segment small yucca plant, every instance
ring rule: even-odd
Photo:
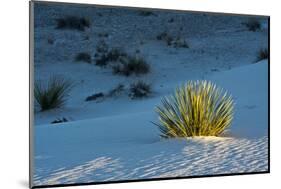
[[[161,136],[165,138],[180,137],[207,136],[219,136],[231,125],[233,118],[233,108],[234,104],[232,98],[228,93],[217,87],[213,83],[206,81],[189,81],[188,83],[176,89],[175,94],[170,97],[166,97],[162,99],[162,105],[157,107],[156,110],[159,116],[160,123],[156,124],[159,128],[161,132]]]
[[[60,77],[56,76],[52,76],[45,85],[40,81],[36,81],[35,84],[34,91],[34,95],[36,102],[40,105],[41,111],[62,107],[65,103],[66,102],[66,98],[72,87],[73,86],[71,82]]]

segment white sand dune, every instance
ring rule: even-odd
[[[39,185],[84,182],[141,179],[165,177],[174,177],[231,173],[263,172],[268,170],[268,147],[266,106],[267,92],[267,82],[263,82],[267,74],[267,63],[264,61],[257,64],[242,67],[211,76],[211,80],[220,79],[222,85],[231,86],[230,89],[236,99],[236,104],[235,121],[230,129],[231,137],[200,137],[185,139],[173,139],[165,140],[159,138],[159,131],[150,121],[157,121],[156,115],[150,107],[160,102],[160,97],[142,104],[150,109],[144,112],[109,116],[54,125],[45,125],[37,126],[35,130],[35,155],[35,184]],[[237,79],[233,82],[238,74],[243,81],[246,77],[248,82],[241,82]],[[249,70],[258,77],[248,77]],[[248,108],[249,103],[257,108]],[[254,94],[259,94],[253,98],[249,98]],[[254,85],[258,81],[261,85]]]

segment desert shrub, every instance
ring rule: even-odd
[[[244,23],[246,27],[247,27],[249,31],[253,31],[253,32],[257,31],[261,29],[261,22],[260,24],[259,20],[255,19],[250,19],[245,23]]]
[[[173,41],[171,42],[173,46],[173,47],[178,48],[189,48],[189,46],[185,40],[179,37],[178,37]]]
[[[113,62],[118,61],[121,57],[125,57],[128,55],[120,49],[116,48],[109,49],[108,45],[106,44],[104,40],[100,40],[97,45],[96,47],[95,60],[95,64],[98,66],[106,66],[109,62]]]
[[[123,73],[123,65],[121,64],[116,64],[118,65],[114,65],[112,68],[112,73],[115,74],[122,75]]]
[[[53,45],[54,43],[54,39],[52,38],[48,38],[47,41],[48,44]]]
[[[174,18],[170,18],[168,21],[169,23],[173,23],[174,22]]]
[[[127,57],[127,54],[124,52],[116,48],[114,48],[109,51],[98,55],[97,53],[96,60],[96,65],[101,66],[106,66],[109,62],[113,62],[120,61],[122,57]]]
[[[110,35],[108,33],[104,32],[100,33],[98,33],[98,37],[102,37],[101,38],[103,37],[106,38]]]
[[[157,38],[155,39],[165,41],[168,46],[170,46],[172,44],[173,38],[173,37],[166,32],[163,32],[161,33],[155,37]]]
[[[96,53],[107,53],[109,49],[109,48],[105,41],[104,40],[100,40],[97,44],[96,49]]]
[[[130,91],[129,95],[132,99],[139,98],[148,97],[148,96],[151,92],[151,85],[146,83],[142,81],[139,81],[130,85]]]
[[[167,32],[163,32],[159,34],[156,36],[157,41],[158,40],[163,40],[168,36]]]
[[[139,15],[142,16],[151,16],[156,14],[151,11],[145,10],[141,10],[140,12],[139,10]]]
[[[93,101],[104,97],[105,95],[101,92],[97,93],[96,93],[87,97],[85,100],[86,101]]]
[[[40,81],[36,81],[35,84],[34,91],[34,95],[36,102],[40,105],[41,109],[41,111],[62,107],[65,103],[66,102],[66,98],[72,87],[72,82],[69,81],[57,76],[53,76],[51,77],[50,77],[46,85],[45,85]]]
[[[146,74],[150,72],[150,67],[148,63],[146,62],[144,58],[140,57],[128,57],[122,60],[122,64],[119,64],[115,66],[113,66],[113,72],[114,74],[118,74],[128,76],[135,74],[135,75]]]
[[[69,121],[64,117],[62,118],[58,118],[51,122],[51,124],[54,124],[67,122]]]
[[[106,66],[108,62],[108,60],[106,56],[107,55],[101,55],[100,57],[96,58],[95,64],[98,66]]]
[[[269,57],[268,53],[268,49],[266,48],[262,48],[264,49],[260,49],[258,52],[257,58],[256,62],[266,59],[268,59],[268,55]]]
[[[114,48],[110,50],[107,54],[107,59],[110,61],[117,61],[121,59],[123,57],[127,57],[127,54],[124,52],[116,48]]]
[[[161,136],[165,138],[182,137],[205,136],[219,136],[231,125],[233,118],[233,109],[234,105],[232,97],[212,83],[207,81],[189,81],[184,85],[176,89],[175,94],[169,97],[166,97],[161,100],[161,105],[156,107],[156,111],[158,114],[160,123],[155,124],[160,128]]]
[[[57,24],[56,28],[59,29],[75,29],[80,31],[84,31],[85,29],[90,27],[90,21],[87,19],[82,17],[68,16],[68,17],[56,19]]]
[[[91,62],[91,55],[89,53],[81,52],[82,53],[78,53],[75,58],[75,61],[80,62],[92,63]]]
[[[125,86],[122,84],[118,84],[115,88],[109,91],[108,96],[111,97],[115,97],[119,95],[125,90]]]
[[[84,36],[83,40],[88,41],[86,40],[90,40],[90,36],[89,35],[85,35],[87,36]]]
[[[163,32],[156,36],[156,39],[159,40],[166,42],[166,43],[168,46],[172,46],[176,48],[189,48],[189,46],[186,41],[178,36],[179,37],[173,37],[166,32]]]
[[[171,46],[173,41],[173,38],[171,36],[167,36],[167,38],[165,38],[165,41],[168,46]]]

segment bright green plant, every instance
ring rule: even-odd
[[[54,76],[52,76],[45,85],[40,81],[36,81],[35,84],[34,91],[34,95],[36,102],[40,105],[41,111],[62,107],[65,103],[66,102],[66,98],[72,87],[72,83],[71,82],[60,77]]]
[[[214,84],[208,81],[190,81],[184,85],[176,89],[175,94],[169,97],[166,97],[161,100],[162,104],[161,106],[157,106],[156,111],[158,114],[160,123],[156,124],[159,128],[161,132],[161,136],[165,138],[182,137],[205,136],[219,136],[231,125],[233,118],[233,112],[234,104],[231,96],[226,92],[219,88]]]

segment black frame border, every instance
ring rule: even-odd
[[[29,188],[33,189],[38,188],[49,188],[60,187],[79,186],[92,185],[109,184],[128,183],[132,183],[148,181],[154,181],[177,180],[181,179],[204,178],[232,176],[247,175],[266,174],[270,173],[270,16],[266,15],[242,14],[235,13],[213,12],[204,11],[182,10],[168,9],[158,8],[136,7],[129,6],[111,5],[92,4],[86,3],[56,2],[52,1],[31,0],[29,3]],[[32,74],[34,62],[33,58],[34,54],[33,52],[34,44],[34,7],[34,3],[52,4],[59,5],[72,5],[85,6],[87,7],[92,6],[102,8],[119,8],[139,10],[146,10],[167,11],[174,12],[206,14],[221,15],[244,16],[255,17],[257,16],[262,17],[266,17],[268,20],[268,50],[269,54],[268,61],[268,171],[255,172],[233,173],[220,174],[210,175],[200,175],[177,177],[154,178],[148,179],[123,180],[113,181],[93,182],[83,183],[65,184],[43,185],[38,185],[34,186],[33,183],[33,134],[33,99],[33,74]]]

